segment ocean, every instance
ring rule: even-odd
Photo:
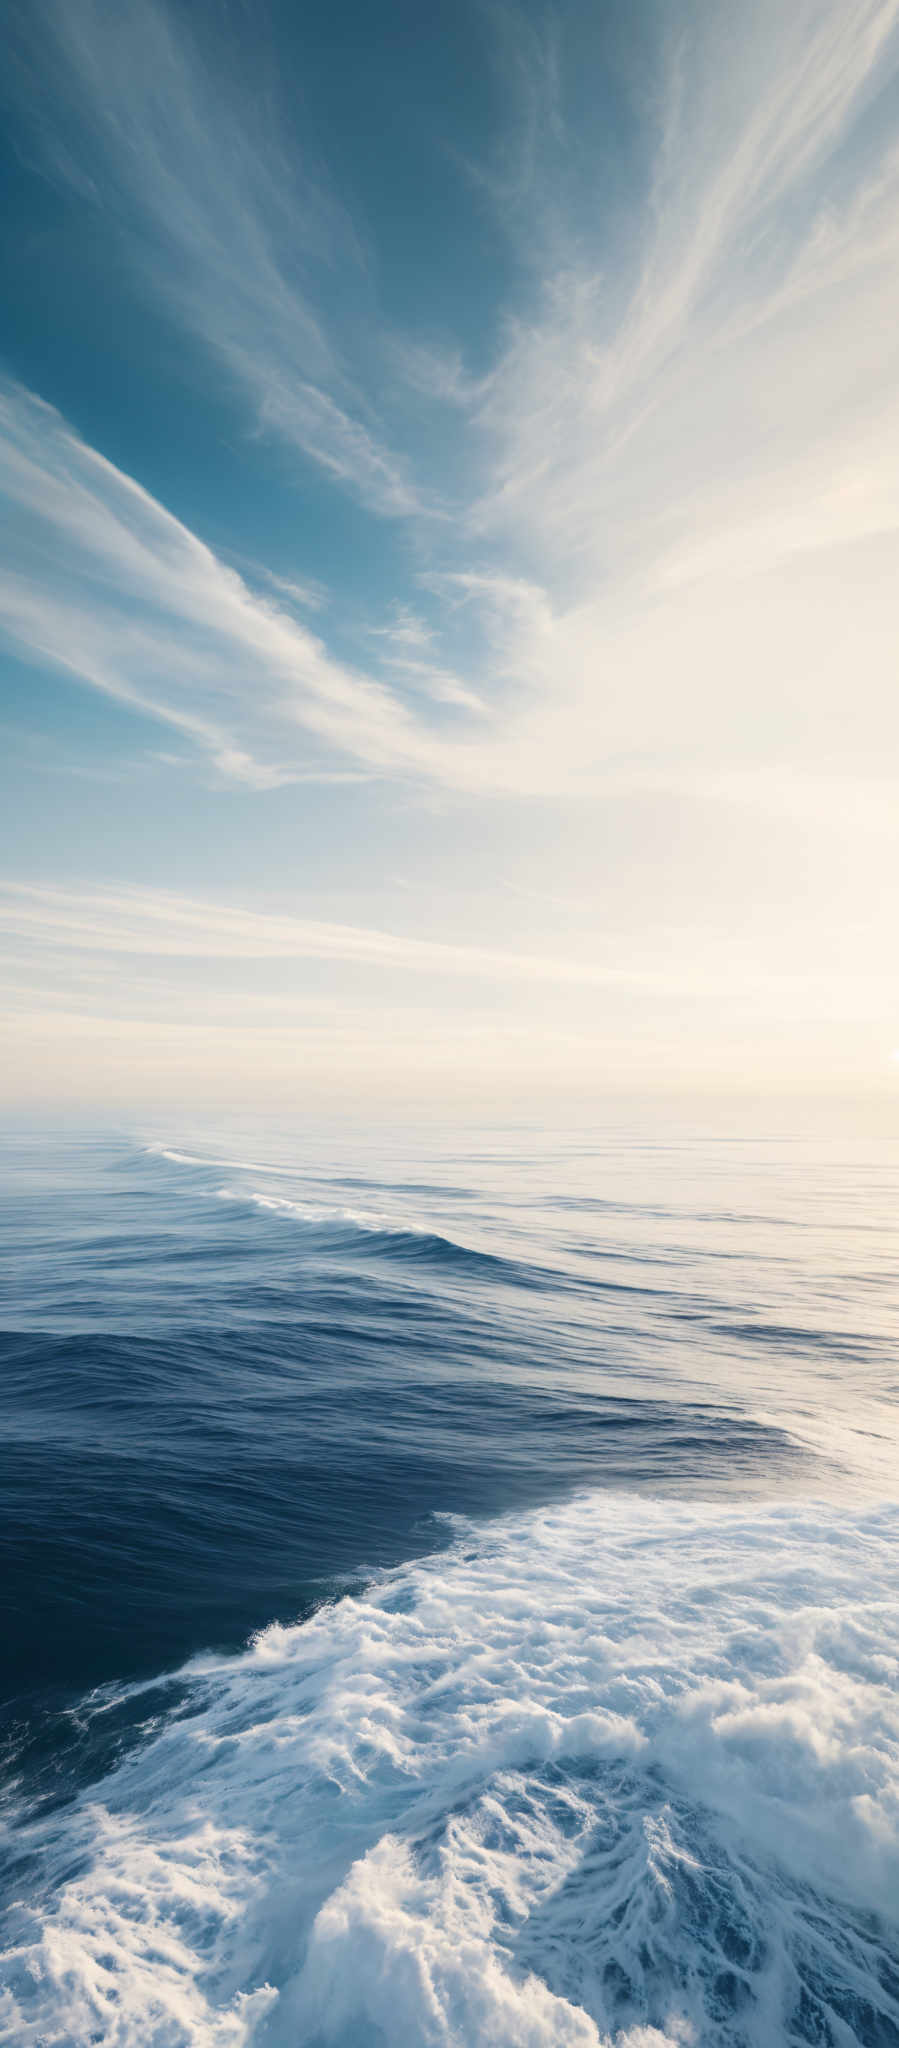
[[[302,1125],[261,1120],[5,1133],[0,1177],[3,1473],[2,1946],[0,2041],[24,2048],[626,2048],[899,2048],[899,1461],[897,1457],[899,1140],[766,1126],[763,1115],[688,1119],[621,1113],[579,1128]]]

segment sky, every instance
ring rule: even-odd
[[[0,315],[0,740],[0,1100],[28,1105],[521,1106],[683,1090],[899,1101],[899,659],[899,0],[562,0],[550,7],[483,0],[294,6],[287,0],[31,0],[6,11],[0,242],[8,285]]]

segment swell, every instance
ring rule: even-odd
[[[607,1247],[597,1243],[571,1243],[554,1248],[569,1255],[569,1261],[511,1255],[471,1245],[405,1217],[300,1199],[242,1183],[221,1185],[217,1176],[223,1164],[273,1179],[310,1179],[301,1170],[213,1159],[152,1145],[139,1154],[191,1169],[192,1190],[204,1200],[215,1198],[249,1221],[255,1214],[292,1223],[301,1235],[305,1255],[328,1264],[342,1261],[416,1275],[421,1280],[451,1286],[456,1282],[601,1303],[607,1301],[660,1315],[673,1326],[684,1322],[731,1346],[759,1348],[849,1363],[872,1363],[878,1355],[879,1341],[854,1330],[776,1322],[738,1301],[728,1306],[690,1285],[691,1256],[679,1250],[638,1252],[632,1245]],[[447,1191],[434,1182],[380,1182],[364,1175],[342,1175],[322,1182],[328,1187],[344,1187],[381,1195],[442,1197]],[[664,1285],[645,1277],[611,1278],[595,1272],[596,1262],[610,1259],[636,1270],[662,1261],[669,1269]],[[624,1213],[630,1205],[585,1198],[565,1198],[552,1196],[552,1207]],[[201,1248],[173,1246],[166,1254],[171,1264],[206,1256]],[[739,1253],[718,1251],[714,1256],[738,1263]],[[639,1213],[672,1219],[670,1210],[646,1210]],[[450,1188],[451,1199],[465,1199],[467,1190]],[[757,1222],[749,1217],[726,1219]]]
[[[533,1263],[469,1246],[408,1218],[295,1198],[245,1184],[219,1184],[217,1174],[229,1165],[249,1175],[285,1179],[310,1178],[290,1170],[246,1162],[210,1159],[160,1146],[145,1147],[143,1155],[215,1176],[201,1193],[228,1204],[248,1216],[255,1211],[292,1222],[300,1228],[309,1252],[325,1257],[350,1256],[388,1264],[426,1269],[436,1278],[457,1276],[537,1290],[559,1283],[561,1276]],[[444,1190],[420,1183],[381,1184],[362,1176],[340,1176],[325,1184],[383,1193],[444,1195]],[[465,1190],[450,1190],[453,1199],[464,1199]]]
[[[356,1214],[345,1210],[328,1210],[229,1186],[215,1190],[217,1198],[242,1207],[247,1211],[260,1210],[300,1225],[310,1250],[324,1256],[349,1255],[374,1262],[426,1268],[432,1275],[463,1276],[483,1279],[486,1284],[504,1283],[538,1290],[557,1283],[560,1277],[551,1270],[468,1246],[433,1230],[391,1221],[377,1215]]]

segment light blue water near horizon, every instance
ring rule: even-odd
[[[527,1124],[475,1131],[195,1119],[61,1133],[9,1127],[0,1187],[4,1445],[5,1950],[0,2039],[11,2043],[223,2048],[223,2044],[640,2044],[899,2043],[899,1587],[896,1420],[899,1139],[658,1117],[649,1112],[562,1131]]]

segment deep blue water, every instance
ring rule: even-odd
[[[230,1129],[7,1134],[0,1197],[3,1639],[9,1946],[0,2040],[50,2044],[423,2043],[657,2041],[899,2044],[899,1775],[896,1397],[899,1143],[620,1124],[575,1133],[283,1130],[235,1122]]]

